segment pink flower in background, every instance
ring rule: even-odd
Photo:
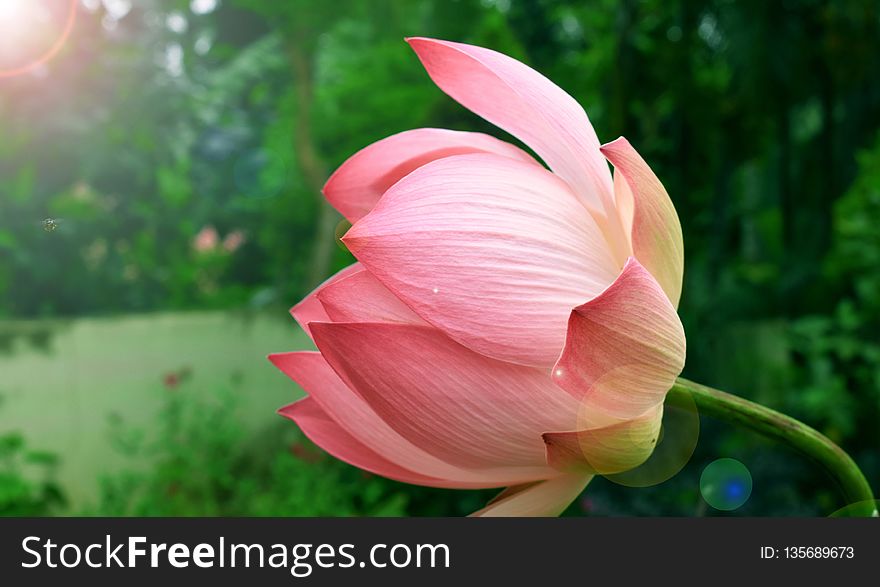
[[[224,250],[230,253],[233,253],[241,247],[245,243],[246,239],[245,234],[240,230],[234,230],[226,235],[223,241],[223,245]]]
[[[211,225],[207,225],[200,230],[193,240],[193,248],[196,252],[203,253],[210,252],[217,248],[219,241],[219,237],[215,228]]]
[[[601,146],[583,109],[559,87],[518,61],[484,48],[424,38],[408,39],[435,84],[459,103],[525,142],[550,169],[517,147],[484,134],[435,129],[409,130],[370,145],[347,160],[326,183],[324,195],[353,225],[342,240],[359,261],[330,278],[291,310],[319,350],[271,355],[273,363],[303,387],[309,396],[280,410],[331,455],[368,471],[408,483],[448,488],[508,488],[477,515],[557,515],[580,494],[593,475],[624,471],[641,464],[651,453],[657,440],[665,395],[684,365],[685,336],[676,312],[683,272],[683,243],[677,215],[662,184],[625,138]]]

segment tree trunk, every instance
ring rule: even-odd
[[[293,72],[297,102],[295,110],[294,147],[303,176],[309,188],[318,200],[318,215],[312,250],[312,260],[306,277],[309,290],[327,277],[331,269],[334,241],[334,230],[338,220],[338,214],[325,200],[321,191],[327,177],[326,167],[316,147],[312,133],[311,117],[314,94],[313,66],[301,48],[294,44],[288,44],[288,55]]]

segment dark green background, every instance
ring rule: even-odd
[[[192,14],[189,1],[152,0],[114,21],[101,6],[82,13],[64,51],[38,74],[0,80],[0,349],[14,362],[19,338],[52,354],[53,325],[82,317],[204,310],[269,314],[278,317],[321,279],[352,260],[333,240],[339,217],[320,200],[320,187],[330,171],[356,150],[393,132],[423,126],[478,130],[510,138],[454,103],[433,86],[402,37],[431,36],[488,46],[522,60],[554,80],[584,105],[603,143],[625,134],[663,180],[680,215],[686,247],[685,285],[680,310],[689,340],[686,376],[780,409],[821,430],[853,454],[875,487],[880,486],[880,43],[880,6],[875,0],[642,0],[544,1],[412,0],[225,0],[207,14]],[[426,490],[381,480],[326,458],[272,413],[258,435],[245,435],[230,406],[261,393],[239,377],[226,388],[169,394],[157,420],[146,427],[150,443],[124,442],[125,426],[95,429],[140,467],[103,471],[99,491],[87,505],[71,504],[52,474],[65,455],[42,451],[33,423],[23,419],[0,431],[0,513],[89,513],[154,515],[459,514],[478,508],[490,493]],[[719,515],[699,498],[699,473],[714,458],[733,457],[748,465],[755,483],[751,500],[730,515],[827,515],[842,505],[831,480],[804,458],[729,425],[704,419],[700,443],[690,464],[674,480],[650,489],[627,489],[598,478],[569,511],[577,515]],[[206,225],[245,232],[246,243],[234,253],[194,254],[192,237]],[[170,30],[167,18],[175,12],[188,22],[184,32]],[[182,387],[200,387],[198,372],[179,376]],[[46,217],[62,219],[50,234],[39,224]],[[256,355],[253,369],[272,369]]]

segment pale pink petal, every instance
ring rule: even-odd
[[[360,263],[355,263],[345,268],[344,268],[329,278],[310,293],[301,301],[290,309],[290,313],[307,334],[312,337],[311,332],[309,327],[309,323],[315,321],[329,321],[329,317],[318,299],[317,294],[325,287],[348,276],[364,270]]]
[[[610,214],[613,210],[611,174],[599,151],[599,142],[584,109],[568,94],[541,74],[515,59],[489,49],[464,44],[425,38],[409,38],[408,42],[417,54],[432,79],[444,92],[470,110],[517,137],[530,146],[556,173],[567,181],[587,206]]]
[[[572,473],[558,476],[544,481],[507,491],[480,510],[472,514],[473,517],[552,517],[560,515],[582,492],[591,479],[591,475],[579,473]]]
[[[417,324],[424,324],[424,321],[399,299],[379,281],[367,271],[361,271],[327,285],[318,292],[317,296],[330,320],[334,322],[395,322]]]
[[[628,192],[629,202],[624,201],[622,209],[625,222],[631,226],[632,253],[639,261],[657,280],[674,306],[677,307],[681,293],[684,267],[684,253],[682,231],[676,211],[663,185],[648,165],[626,139],[622,137],[603,146],[602,151],[615,168],[615,184],[618,194]],[[628,189],[617,187],[620,177],[626,182]]]
[[[547,461],[553,467],[566,472],[578,471],[605,475],[629,470],[643,463],[651,454],[656,446],[662,420],[663,404],[658,404],[641,416],[628,420],[600,427],[569,432],[557,432],[543,434],[547,449]]]
[[[632,232],[634,216],[634,196],[630,187],[623,173],[615,173],[613,180],[616,206],[621,219],[621,223],[626,234],[629,235],[628,242],[628,248],[629,256],[632,256]]]
[[[612,256],[600,229],[587,211],[578,203],[564,182],[543,168],[496,155],[477,154],[448,157],[425,165],[391,187],[376,207],[349,230],[343,241],[366,268],[420,316],[466,346],[488,356],[521,364],[551,366],[564,345],[566,325],[571,309],[601,292],[618,274],[620,268]]]
[[[634,418],[661,404],[683,367],[685,358],[685,335],[680,321],[671,303],[655,279],[635,258],[631,258],[616,281],[599,296],[571,312],[565,349],[553,371],[553,379],[564,389],[583,402],[584,408],[579,428],[588,428]]]
[[[323,189],[324,196],[340,213],[353,223],[369,212],[387,189],[410,172],[431,161],[453,155],[482,152],[494,153],[538,165],[531,156],[515,146],[485,134],[430,128],[423,128],[401,132],[369,145],[345,161],[330,178]]]
[[[473,470],[451,464],[416,446],[393,429],[357,394],[338,376],[319,353],[313,352],[276,353],[269,357],[273,364],[299,384],[328,415],[359,442],[390,462],[423,476],[443,480],[442,485],[448,487],[493,487],[537,479],[547,475],[549,468],[543,467],[536,469],[497,466],[493,463],[478,469]],[[432,485],[440,485],[436,480]]]
[[[501,362],[472,352],[430,327],[402,324],[314,323],[315,342],[328,362],[392,428],[415,445],[443,460],[465,468],[520,467],[534,480],[548,476],[542,432],[575,429],[579,402],[556,386],[544,370]]]
[[[308,397],[278,410],[280,414],[296,422],[306,436],[313,442],[338,459],[365,470],[388,478],[412,484],[445,487],[449,487],[443,481],[420,475],[401,467],[377,454],[352,436],[325,413],[312,398]]]

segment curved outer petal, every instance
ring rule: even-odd
[[[610,474],[629,470],[643,463],[652,453],[658,440],[664,404],[660,404],[639,417],[601,427],[570,432],[545,433],[543,437],[547,448],[547,463],[562,471],[570,472],[575,471],[602,474]]]
[[[566,322],[572,308],[601,292],[620,271],[595,221],[575,199],[565,183],[545,169],[493,154],[452,156],[421,167],[391,187],[373,211],[356,223],[342,239],[355,256],[381,281],[420,316],[466,346],[488,356],[521,364],[551,366],[564,345]]]
[[[583,401],[582,429],[634,418],[661,404],[685,363],[685,337],[681,323],[671,303],[653,276],[632,257],[616,281],[601,295],[574,310],[570,318],[565,348],[553,372],[553,378],[562,388]]]
[[[317,296],[320,291],[329,285],[356,273],[363,271],[365,270],[358,262],[344,268],[329,278],[317,287],[298,303],[289,310],[290,313],[311,339],[312,335],[309,327],[309,323],[315,321],[329,321],[329,318]]]
[[[580,473],[563,475],[519,488],[511,488],[500,495],[485,507],[470,515],[474,517],[548,517],[560,515],[580,494],[589,482],[593,476]]]
[[[337,322],[395,322],[417,324],[425,324],[423,320],[367,271],[360,271],[329,284],[316,294],[330,321]]]
[[[615,187],[624,224],[631,224],[631,238],[633,254],[639,261],[657,280],[674,306],[677,307],[681,293],[684,267],[684,251],[681,227],[676,211],[664,187],[648,165],[624,137],[602,146],[601,151],[615,167]],[[625,180],[626,186],[618,184]]]
[[[611,178],[607,164],[600,155],[598,139],[584,110],[572,97],[541,74],[515,59],[489,49],[464,44],[425,38],[409,38],[408,42],[419,57],[431,78],[441,90],[470,110],[517,137],[527,144],[560,176],[570,184],[589,207],[610,213],[613,209]]]
[[[377,413],[338,376],[318,352],[293,352],[270,355],[270,360],[283,372],[299,384],[330,418],[359,443],[389,462],[418,476],[434,479],[429,483],[423,481],[411,482],[436,486],[465,488],[492,487],[532,480],[548,474],[547,468],[538,472],[517,468],[492,467],[481,470],[468,470],[451,464],[416,446],[390,427]],[[314,441],[336,457],[339,450],[328,432]],[[362,467],[388,477],[400,478],[399,471],[384,472],[366,467]],[[340,458],[361,467],[351,456]]]
[[[532,157],[517,147],[486,134],[430,128],[423,128],[401,132],[369,145],[349,158],[337,169],[324,186],[323,192],[328,201],[346,218],[353,223],[369,212],[387,189],[403,177],[424,164],[437,159],[453,155],[482,152],[494,153],[538,165]]]
[[[399,466],[376,453],[349,434],[324,412],[312,398],[308,397],[278,410],[280,414],[294,421],[302,430],[306,436],[333,456],[352,465],[379,475],[407,483],[432,486],[450,487],[442,481],[420,475]]]
[[[433,328],[403,324],[315,323],[313,329],[318,347],[328,362],[376,412],[390,426],[406,439],[440,459],[465,468],[520,467],[534,480],[557,474],[547,466],[541,434],[546,431],[571,429],[576,425],[578,405],[576,400],[555,386],[544,370],[515,365],[494,360],[468,350]]]
[[[616,206],[625,232],[629,237],[629,256],[632,256],[632,234],[634,215],[634,196],[628,182],[624,177],[623,172],[615,172],[613,180]]]

